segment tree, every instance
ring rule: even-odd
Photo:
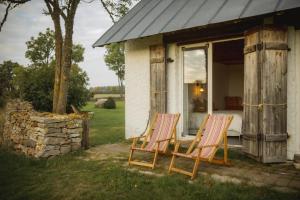
[[[19,68],[15,73],[14,82],[15,87],[18,88],[18,93],[20,98],[31,102],[35,109],[39,111],[45,111],[50,112],[52,109],[54,78],[55,68],[55,64],[53,61],[48,67],[47,65],[41,66],[32,66]],[[87,74],[79,68],[78,64],[73,64],[70,73],[70,84],[68,96],[67,112],[71,112],[71,104],[72,104],[79,108],[85,105],[89,98],[89,90],[87,89],[88,79],[89,81]]]
[[[106,48],[106,52],[104,56],[104,59],[106,64],[109,68],[110,70],[114,71],[118,78],[118,82],[119,86],[120,96],[123,97],[124,90],[124,86],[123,86],[125,71],[124,44],[122,43],[112,43],[114,44],[107,45]]]
[[[30,41],[25,42],[27,46],[27,50],[25,53],[25,57],[29,59],[35,66],[48,65],[53,59],[54,50],[55,46],[54,39],[54,31],[53,31],[48,28],[47,28],[45,33],[40,32],[37,38],[31,37]]]
[[[73,63],[77,63],[76,64],[84,61],[84,59],[83,54],[84,56],[84,50],[85,50],[82,45],[78,44],[74,44],[76,45],[73,45],[72,50],[72,58],[71,58]]]
[[[101,0],[99,1],[103,4],[102,5],[109,15],[113,23],[115,23],[128,12],[129,8],[133,5],[133,3],[138,0]]]
[[[27,48],[26,52],[25,53],[25,57],[29,59],[30,60],[32,65],[37,66],[49,65],[49,64],[53,62],[55,63],[54,53],[55,49],[55,44],[54,31],[47,28],[45,32],[40,32],[36,38],[32,36],[30,40],[26,42]],[[72,53],[71,57],[72,63],[78,64],[84,60],[84,51],[85,51],[84,47],[80,44],[74,44],[72,48]]]
[[[18,6],[25,3],[31,1],[29,0],[0,0],[0,5],[4,5],[6,7],[5,10],[4,15],[1,21],[0,26],[0,33],[1,31],[3,26],[7,20],[7,19],[9,12]]]
[[[19,89],[17,90],[19,97],[27,101],[31,101],[35,109],[42,111],[52,111],[53,97],[54,77],[56,61],[53,55],[55,49],[54,32],[47,28],[46,31],[39,33],[37,38],[31,37],[30,41],[26,42],[27,46],[26,57],[30,59],[31,63],[27,68],[22,67],[15,71],[15,76],[13,80],[14,86]],[[72,67],[70,71],[70,85],[67,100],[68,103],[66,108],[68,113],[71,109],[70,105],[72,104],[78,107],[84,106],[89,97],[89,92],[87,88],[88,80],[87,74],[79,68],[78,63],[84,60],[84,48],[79,44],[75,44],[72,49]]]
[[[3,64],[0,64],[0,107],[1,107],[5,104],[5,100],[10,97],[15,97],[17,94],[17,90],[13,83],[13,80],[15,76],[15,71],[19,68],[21,68],[21,65],[18,64],[11,61],[4,61]]]
[[[124,82],[125,69],[124,48],[124,43],[115,43],[106,46],[105,61],[106,65],[108,66],[110,70],[114,71],[118,78],[118,83],[120,90],[120,96],[123,97],[124,90],[124,86],[123,82]],[[126,14],[132,5],[137,0],[105,0],[101,0],[101,2],[103,6],[109,15],[113,23],[115,23],[122,17]]]
[[[54,85],[53,98],[53,112],[56,113],[62,114],[66,112],[67,100],[67,96],[69,85],[70,72],[72,63],[73,32],[75,14],[80,0],[44,0],[48,10],[45,14],[49,14],[51,17],[54,24],[55,36],[55,73]],[[63,20],[64,26],[64,37],[63,35],[61,23]]]

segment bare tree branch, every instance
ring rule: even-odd
[[[103,0],[101,0],[99,1],[103,4],[102,5],[109,15],[111,19],[113,22],[114,24],[116,22],[114,18],[114,17],[113,13],[109,10],[106,4]]]
[[[0,1],[1,5],[3,2],[4,4],[8,3],[6,9],[5,8],[5,13],[3,19],[1,20],[0,27],[0,33],[1,31],[3,26],[7,20],[8,15],[10,10],[11,10],[17,7],[18,5],[23,4],[30,1],[31,0],[2,0]]]
[[[19,4],[23,4],[30,1],[31,0],[2,0],[4,3],[5,1],[9,3]]]
[[[9,3],[6,8],[5,13],[0,25],[0,33],[1,31],[3,26],[7,19],[7,18],[10,8],[12,4],[10,3]]]

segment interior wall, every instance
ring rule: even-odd
[[[214,62],[213,65],[213,108],[214,110],[219,109],[224,109],[225,107],[224,97],[227,95],[228,87],[229,86],[228,81],[228,71],[224,69],[227,67],[223,64]]]
[[[224,110],[225,108],[225,102],[224,98],[227,96],[238,96],[243,98],[244,77],[243,66],[242,64],[228,65],[227,63],[227,65],[220,63],[214,62],[213,65],[213,98],[214,110]]]

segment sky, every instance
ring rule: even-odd
[[[84,61],[79,64],[82,69],[86,71],[90,79],[89,83],[90,87],[99,86],[117,85],[118,83],[117,78],[113,71],[110,71],[104,62],[104,58],[105,48],[92,48],[92,44],[112,25],[112,23],[107,13],[106,13],[99,0],[96,0],[91,3],[80,3],[75,17],[73,40],[74,45],[78,43],[83,45],[85,49],[84,57]],[[29,40],[32,36],[36,37],[39,32],[44,32],[47,27],[53,29],[53,23],[50,16],[43,15],[43,9],[47,9],[43,0],[32,0],[32,1],[18,7],[10,12],[7,20],[0,33],[0,63],[6,60],[11,60],[25,66],[29,64],[29,60],[25,56],[26,46],[25,42]],[[0,7],[0,19],[2,19],[4,12],[4,8]]]

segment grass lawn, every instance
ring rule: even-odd
[[[92,121],[90,123],[90,140],[91,146],[99,145],[103,144],[112,143],[116,143],[121,141],[124,140],[125,133],[124,131],[125,119],[124,121],[125,116],[124,109],[124,101],[117,101],[117,109],[111,109],[95,108],[93,102],[89,102],[85,107],[83,110],[87,111],[91,111],[95,113],[94,114]]]
[[[190,183],[188,178],[184,176],[176,174],[160,177],[145,175],[129,170],[124,164],[127,158],[117,160],[112,158],[106,160],[90,161],[82,160],[88,153],[81,151],[47,160],[43,159],[39,160],[26,158],[26,157],[12,153],[4,149],[0,149],[0,200],[13,199],[27,200],[44,199],[129,199],[230,199],[300,199],[299,194],[293,193],[282,193],[274,191],[266,187],[256,187],[245,185],[238,185],[227,183],[218,183],[208,178],[201,176],[197,178],[194,182]],[[95,115],[91,124],[91,145],[96,145],[119,142],[124,140],[124,106],[123,102],[118,102],[118,110],[95,109],[92,104],[88,104],[84,110],[94,111]]]

